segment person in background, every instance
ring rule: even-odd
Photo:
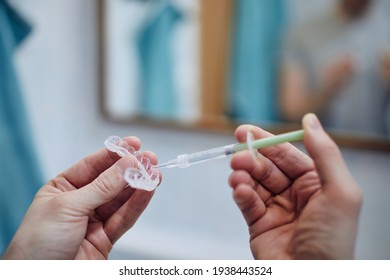
[[[260,149],[256,159],[247,151],[235,154],[231,161],[233,171],[229,179],[229,183],[233,189],[233,196],[236,203],[247,223],[249,230],[251,250],[255,259],[353,259],[359,217],[362,200],[362,192],[348,170],[336,145],[322,127],[317,117],[313,114],[308,114],[303,117],[304,137],[304,144],[309,155],[302,152],[289,143],[279,145],[267,148]],[[252,132],[257,139],[272,135],[258,127],[248,125],[244,125],[237,128],[236,137],[239,142],[244,142],[248,130]]]
[[[306,112],[315,112],[323,122],[324,126],[334,129],[382,137],[390,135],[390,74],[390,23],[386,13],[380,10],[379,3],[373,0],[337,0],[335,8],[327,11],[321,16],[292,27],[287,33],[282,54],[279,102],[281,115],[288,121],[298,122]]]
[[[103,149],[88,156],[50,181],[38,191],[21,224],[2,258],[8,259],[107,259],[114,243],[128,230],[134,225],[155,193],[127,187],[127,183],[123,178],[123,171],[130,166],[136,166],[135,159],[130,157],[121,158],[115,153]],[[135,137],[128,137],[124,140],[131,146],[138,150],[141,144],[139,139]],[[157,164],[157,158],[152,152],[143,152],[144,156],[150,159],[152,164]]]

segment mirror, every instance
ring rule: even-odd
[[[380,5],[380,9],[366,9],[383,13],[390,6],[384,1],[355,0],[315,1],[290,0],[264,1],[205,0],[171,1],[141,0],[99,0],[99,7],[101,98],[101,110],[108,119],[120,122],[138,121],[154,124],[231,133],[239,123],[255,123],[277,134],[298,128],[300,116],[309,111],[317,112],[338,144],[351,147],[390,151],[390,37],[386,37],[389,24],[381,24],[380,20],[388,20],[380,14],[353,18],[350,26],[344,18],[337,21],[332,16],[339,15],[339,5],[349,3],[348,9],[358,14],[359,5]]]

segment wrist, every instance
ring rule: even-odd
[[[1,258],[1,259],[8,260],[20,260],[27,259],[27,257],[23,250],[22,246],[20,246],[16,243],[18,242],[11,241],[11,242],[9,245]]]

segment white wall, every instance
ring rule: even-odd
[[[13,1],[33,24],[35,30],[18,54],[17,61],[34,132],[34,136],[47,179],[54,176],[87,154],[102,147],[104,139],[109,135],[136,135],[143,140],[143,149],[154,150],[162,162],[181,153],[197,151],[234,142],[233,137],[229,136],[144,127],[140,125],[119,125],[108,122],[100,116],[98,108],[98,90],[95,9],[97,0],[33,0],[27,1],[15,0]],[[181,170],[168,170],[164,172],[163,182],[147,210],[133,229],[116,244],[112,258],[238,259],[252,258],[248,248],[247,231],[244,221],[233,203],[227,181],[230,171],[228,159],[221,160]],[[353,173],[364,189],[365,197],[357,249],[358,258],[390,259],[390,246],[387,239],[390,234],[390,222],[387,217],[390,212],[390,205],[387,201],[390,194],[389,177],[390,156],[372,152],[343,150]]]

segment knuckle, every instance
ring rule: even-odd
[[[113,184],[110,179],[104,174],[102,174],[98,176],[93,183],[97,192],[104,196],[113,197],[114,195],[114,189]],[[119,176],[116,174],[112,175],[115,176]]]

